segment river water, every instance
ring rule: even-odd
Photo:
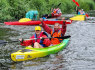
[[[48,56],[41,58],[34,59],[30,61],[16,62],[18,63],[13,62],[10,58],[10,55],[11,53],[23,48],[25,47],[21,46],[19,42],[3,44],[0,44],[0,70],[95,70],[95,22],[90,22],[95,20],[88,20],[86,21],[75,21],[71,24],[68,24],[67,27],[66,35],[71,35],[71,36],[68,46],[64,49],[56,54],[52,54]],[[2,23],[0,23],[0,36],[1,42],[5,41],[18,40],[19,38],[23,38],[27,39],[28,38],[32,35],[34,34],[34,26],[9,26],[5,25]]]

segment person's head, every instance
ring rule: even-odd
[[[55,23],[54,25],[54,29],[57,30],[60,28],[60,24],[59,23]]]
[[[35,28],[35,32],[38,36],[39,35],[41,31],[41,27],[40,26],[36,26]]]
[[[83,9],[80,10],[83,11]]]

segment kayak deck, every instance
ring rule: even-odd
[[[84,21],[86,17],[85,15],[77,15],[71,18],[70,19],[70,20],[79,21]]]

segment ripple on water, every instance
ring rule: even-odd
[[[22,63],[16,63],[10,64],[10,67],[9,69],[16,70],[20,69],[27,70],[33,69],[34,70],[45,70],[43,69],[48,70],[95,70],[95,48],[94,50],[95,46],[95,23],[88,23],[85,21],[79,21],[75,22],[71,23],[73,24],[67,25],[67,30],[66,35],[71,35],[70,41],[68,46],[62,51],[61,51],[57,54],[52,55],[42,58],[35,59],[30,61],[20,62]],[[34,26],[3,26],[6,28],[10,28],[17,31],[13,31],[13,33],[17,33],[20,35],[9,37],[9,39],[13,40],[11,39],[27,38],[31,36],[34,32],[33,33]],[[0,50],[2,50],[2,52],[0,52],[1,53],[3,54],[2,56],[6,55],[10,55],[8,53],[12,54],[10,53],[13,51],[17,51],[19,49],[25,48],[18,45],[20,43],[12,43],[10,44],[4,45],[4,47],[0,48]],[[3,62],[3,59],[8,59],[8,57],[2,58],[1,60],[3,63],[7,61],[4,60]],[[10,61],[6,60],[8,61],[7,63],[9,62],[10,63]],[[7,51],[7,53],[4,52]],[[1,57],[1,54],[0,55]]]

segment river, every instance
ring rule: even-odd
[[[16,62],[18,63],[13,62],[10,58],[10,55],[11,53],[23,48],[25,47],[21,46],[19,42],[10,43],[4,44],[0,44],[0,70],[95,70],[95,22],[90,22],[94,20],[88,20],[86,21],[75,21],[71,24],[68,24],[67,27],[66,35],[71,35],[71,36],[68,46],[64,49],[56,54],[52,54],[48,56],[41,58],[34,59],[30,61]],[[0,23],[0,38],[2,42],[5,41],[17,40],[21,38],[25,38],[26,39],[30,37],[30,36],[34,34],[34,26],[9,26],[5,25],[2,23]]]

